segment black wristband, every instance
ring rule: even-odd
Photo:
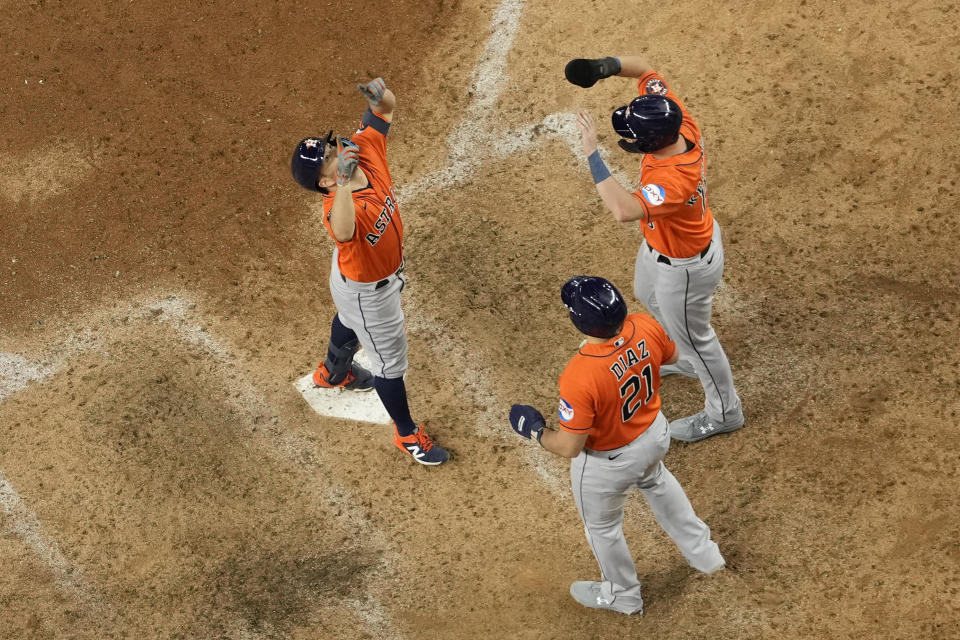
[[[602,77],[605,78],[613,76],[619,73],[622,69],[620,60],[615,57],[606,57],[598,60],[600,67]]]

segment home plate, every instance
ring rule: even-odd
[[[313,382],[311,372],[293,384],[311,407],[319,414],[325,416],[389,425],[392,421],[382,404],[375,390],[365,391],[349,391],[338,388],[331,389],[316,387]],[[371,368],[362,348],[355,357],[355,361],[366,368]]]

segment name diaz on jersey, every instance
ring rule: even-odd
[[[616,361],[610,367],[610,371],[614,373],[618,381],[622,380],[628,369],[629,369],[643,360],[647,359],[650,355],[646,349],[645,340],[641,340],[636,344],[636,348],[640,353],[639,359],[633,347],[628,347],[623,353],[618,356]],[[623,338],[621,338],[618,345],[615,342],[615,347],[619,348],[622,344]]]

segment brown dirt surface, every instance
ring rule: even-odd
[[[0,638],[703,638],[960,638],[960,321],[957,208],[960,10],[956,4],[920,0],[908,6],[852,1],[634,3],[465,0],[385,3],[115,2],[0,2],[0,603]],[[567,58],[644,53],[686,101],[706,136],[712,207],[724,230],[727,272],[715,302],[714,325],[731,360],[747,418],[745,429],[692,445],[675,444],[666,460],[729,560],[729,570],[708,578],[688,568],[638,495],[629,501],[624,528],[644,584],[645,613],[639,618],[583,609],[568,596],[569,582],[599,575],[568,490],[565,463],[514,436],[504,419],[511,402],[555,407],[557,375],[580,341],[559,304],[559,287],[570,275],[596,272],[629,292],[639,232],[604,213],[583,160],[571,152],[570,110],[591,109],[618,177],[635,180],[636,159],[617,152],[607,113],[632,97],[633,85],[615,78],[584,92],[561,77]],[[289,154],[302,136],[351,130],[366,107],[354,84],[381,74],[400,99],[389,148],[407,230],[411,408],[453,458],[443,468],[420,468],[393,448],[387,427],[317,416],[291,385],[322,359],[333,309],[326,282],[332,245],[317,217],[317,203],[289,179]],[[697,381],[668,379],[661,389],[667,417],[687,415],[703,402]]]

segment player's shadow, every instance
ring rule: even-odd
[[[642,584],[642,593],[645,613],[661,606],[669,607],[680,601],[685,594],[699,589],[700,581],[717,579],[728,571],[736,572],[735,558],[727,557],[728,568],[721,572],[709,576],[699,572],[680,560],[671,568],[659,571],[655,571],[640,576]]]

